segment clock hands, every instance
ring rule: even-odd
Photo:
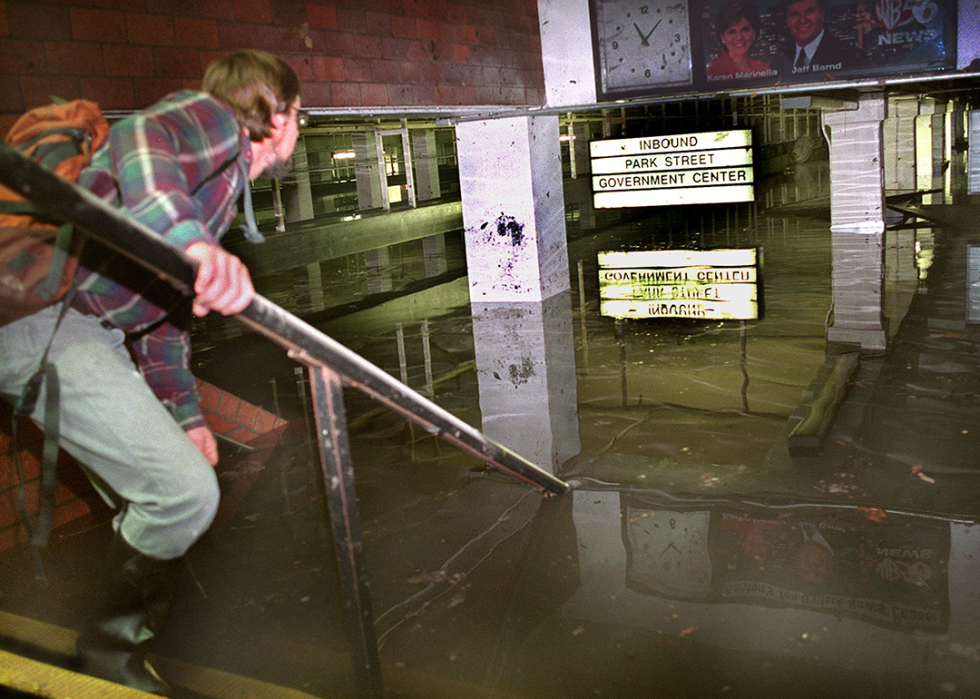
[[[660,19],[653,27],[648,33],[644,34],[637,24],[634,22],[633,24],[641,39],[641,45],[646,46],[650,46],[649,42],[649,38],[661,23],[662,19]]]

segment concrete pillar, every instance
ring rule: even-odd
[[[426,278],[434,277],[444,273],[448,270],[448,263],[446,253],[446,241],[445,234],[440,233],[423,239],[422,243],[423,247],[424,271]]]
[[[580,451],[576,377],[570,291],[553,296],[541,303],[472,303],[473,331],[483,431],[487,435],[551,473]]]
[[[834,322],[828,330],[828,342],[858,344],[862,349],[883,350],[887,346],[883,314],[883,245],[884,233],[883,148],[882,125],[886,110],[885,98],[878,93],[861,96],[855,110],[828,110],[823,113],[823,124],[829,135],[831,180],[831,233],[832,237]]]
[[[422,201],[439,198],[441,194],[441,185],[438,167],[435,131],[430,129],[417,129],[411,131],[411,143],[417,201]]]
[[[441,196],[441,182],[438,168],[437,151],[435,131],[431,129],[418,129],[410,131],[417,201],[422,202],[426,200],[436,199]],[[445,233],[423,239],[424,270],[427,278],[437,276],[445,272],[448,268],[446,257],[446,246]]]
[[[392,271],[390,256],[390,248],[386,247],[368,251],[364,253],[368,293],[379,293],[393,290]]]
[[[306,265],[309,289],[310,311],[319,311],[324,309],[325,305],[325,300],[322,282],[322,271],[319,262],[311,262]]]
[[[591,136],[591,132],[589,122],[585,121],[572,121],[568,130],[568,135],[571,139],[569,144],[570,148],[570,153],[574,155],[574,172],[576,177],[587,176],[591,173],[591,165],[589,143]]]
[[[974,194],[980,193],[980,110],[970,110],[968,114],[968,145],[967,170],[968,194]]]
[[[540,301],[570,288],[565,223],[564,201],[557,117],[543,116],[464,122],[456,126],[456,132],[469,284],[471,302],[514,301]]]
[[[383,208],[383,199],[379,169],[375,132],[357,132],[352,135],[352,145],[355,156],[355,172],[358,200],[358,209],[363,210]]]
[[[562,106],[595,104],[597,100],[589,4],[589,0],[538,0],[538,13],[545,87],[546,104],[550,106]]]
[[[289,222],[308,220],[314,218],[314,212],[305,139],[301,137],[297,142],[293,157],[293,181],[283,185],[282,192],[285,220]]]
[[[884,125],[885,190],[912,191],[916,189],[916,118],[919,112],[919,100],[915,98],[891,98],[888,103],[887,119]]]
[[[915,118],[916,146],[916,188],[920,191],[932,189],[933,179],[933,119],[936,109],[936,104],[934,100],[922,99],[919,104],[918,114]]]

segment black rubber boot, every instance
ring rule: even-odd
[[[78,638],[77,649],[81,672],[147,692],[164,696],[173,696],[174,692],[146,662],[147,644],[155,635],[173,601],[185,559],[161,560],[150,557],[134,549],[120,536],[116,534],[108,550],[107,574],[89,622]]]

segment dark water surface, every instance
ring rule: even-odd
[[[505,698],[746,697],[973,698],[980,695],[980,534],[976,523],[980,490],[980,334],[968,300],[978,272],[969,265],[972,233],[922,224],[890,229],[886,235],[884,304],[889,350],[863,356],[820,449],[790,453],[789,436],[805,392],[825,364],[832,302],[832,254],[826,203],[788,215],[778,206],[827,195],[825,163],[769,183],[764,206],[712,207],[663,213],[590,231],[569,225],[571,291],[539,305],[469,307],[465,277],[323,321],[322,329],[398,377],[400,333],[409,385],[423,391],[431,381],[436,402],[574,485],[566,496],[544,498],[348,390],[347,408],[382,675],[387,696]],[[281,351],[253,338],[226,339],[216,328],[198,336],[200,376],[286,417],[295,425],[226,523],[191,551],[192,577],[162,637],[158,653],[323,697],[356,697],[333,552],[313,448],[304,439],[303,387]],[[764,316],[759,321],[616,321],[598,315],[597,251],[665,247],[760,247],[764,252]],[[25,571],[4,567],[1,606],[70,626],[93,582],[104,524],[53,544],[53,584],[45,598],[14,588]],[[363,271],[349,261],[324,274],[326,297],[356,300]],[[421,248],[405,247],[392,256],[396,278],[419,278]],[[304,311],[290,277],[285,275],[262,293]],[[229,447],[221,481],[227,489],[244,477]],[[449,240],[450,270],[462,263],[460,243]]]

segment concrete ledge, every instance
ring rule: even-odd
[[[350,221],[303,222],[284,233],[270,235],[265,243],[254,244],[239,240],[228,243],[226,248],[246,262],[252,277],[261,277],[315,262],[328,260],[462,229],[462,203],[457,201],[385,213],[370,213]]]
[[[860,352],[849,353],[828,357],[815,378],[803,393],[803,400],[790,420],[798,420],[797,424],[793,427],[788,438],[788,444],[791,455],[820,449],[827,430],[832,422],[837,409],[844,397],[848,383],[859,365],[860,359]]]

